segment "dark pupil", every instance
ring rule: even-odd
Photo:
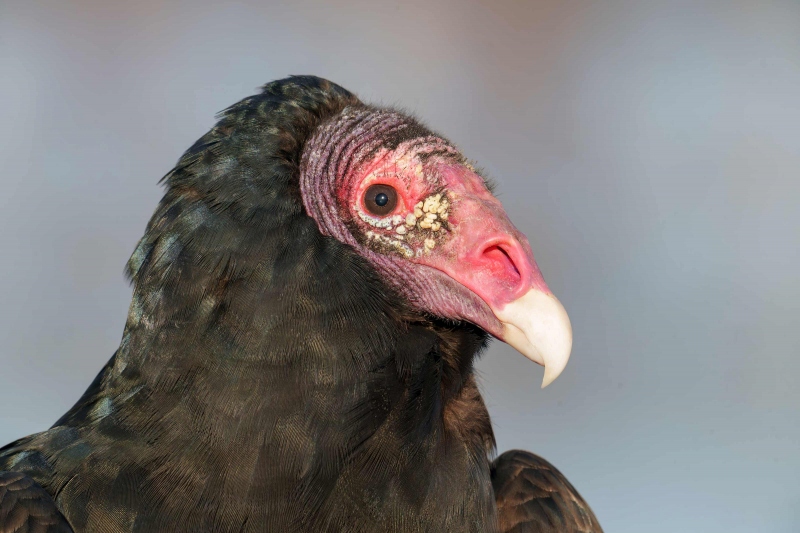
[[[388,203],[389,199],[388,195],[382,192],[378,193],[375,197],[375,202],[378,206],[382,207],[386,205]]]

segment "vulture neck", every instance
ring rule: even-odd
[[[313,221],[301,211],[282,215],[282,225],[268,218],[247,230],[217,212],[213,225],[222,235],[198,231],[186,235],[181,229],[144,235],[145,258],[134,273],[135,289],[122,344],[101,379],[104,398],[130,431],[143,439],[167,440],[176,451],[198,438],[211,448],[260,449],[288,445],[289,435],[305,434],[309,441],[296,444],[298,453],[329,453],[339,457],[356,451],[368,439],[391,433],[402,454],[435,453],[443,440],[465,446],[471,456],[484,456],[494,446],[489,420],[475,383],[471,367],[475,356],[485,344],[486,335],[475,327],[438,325],[410,311],[367,261],[336,239],[321,235]],[[208,210],[188,194],[167,195],[150,226],[181,228]],[[182,213],[168,224],[158,214]],[[232,248],[229,235],[237,235],[240,242]]]
[[[177,520],[169,526],[180,528],[180,518],[197,512],[199,501],[210,514],[193,518],[203,524],[220,518],[214,509],[228,508],[234,524],[261,524],[273,531],[351,531],[344,525],[356,520],[367,525],[365,531],[493,531],[495,511],[487,454],[494,444],[488,416],[473,379],[472,359],[485,343],[485,334],[474,328],[429,323],[407,311],[365,260],[334,239],[322,236],[307,216],[292,217],[289,236],[256,237],[241,256],[211,258],[199,251],[202,241],[175,239],[164,233],[154,240],[151,257],[138,273],[129,319],[118,352],[82,401],[59,423],[79,427],[89,442],[125,441],[136,450],[135,464],[158,464],[161,478],[148,480],[139,489],[153,521]],[[162,271],[154,270],[162,240],[178,247]],[[135,458],[115,455],[107,459],[117,466]]]

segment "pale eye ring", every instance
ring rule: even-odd
[[[364,197],[364,204],[366,208],[371,214],[379,216],[384,216],[393,212],[397,204],[398,195],[396,190],[391,186],[383,184],[376,184],[370,186],[366,191]]]

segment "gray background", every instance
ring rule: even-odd
[[[121,272],[162,192],[156,184],[188,146],[214,123],[214,114],[272,79],[307,72],[330,78],[371,101],[404,105],[449,137],[492,174],[511,217],[528,236],[548,283],[570,312],[575,334],[573,358],[560,380],[541,392],[541,369],[497,342],[480,363],[483,387],[496,427],[500,450],[518,446],[538,452],[562,468],[591,504],[610,532],[800,532],[800,277],[800,1],[414,1],[266,2],[0,1],[0,404],[0,441],[4,442],[46,428],[76,400],[119,343],[131,292]]]

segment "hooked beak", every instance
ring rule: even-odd
[[[460,169],[444,173],[448,179],[449,191],[459,192],[450,217],[452,235],[445,244],[434,253],[418,260],[443,272],[478,296],[492,311],[466,318],[513,347],[531,360],[545,367],[542,387],[549,385],[562,373],[568,361],[572,345],[572,331],[570,321],[564,308],[547,287],[536,264],[528,240],[512,224],[499,201],[484,187],[481,179],[473,173]]]
[[[531,360],[543,366],[545,370],[542,385],[542,389],[553,382],[563,371],[569,359],[572,345],[572,332],[570,320],[562,304],[551,294],[532,288],[520,297],[508,303],[500,309],[493,310],[497,318],[501,321],[503,329],[501,339]]]

